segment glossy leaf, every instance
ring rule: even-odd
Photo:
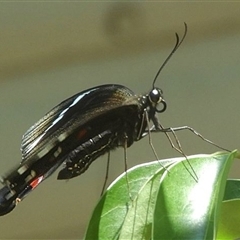
[[[191,164],[196,172],[198,177],[198,182],[196,183],[189,175],[183,174],[184,170],[184,166],[180,164],[170,169],[171,176],[166,176],[163,180],[157,198],[154,219],[154,224],[153,239],[172,239],[177,237],[177,239],[213,239],[216,237],[217,225],[225,187],[226,181],[231,163],[235,156],[235,153],[217,153],[217,154],[191,159]],[[173,178],[177,181],[175,182],[171,179]]]
[[[238,179],[229,179],[228,181],[227,179],[226,185],[224,197],[224,201],[228,200],[239,199],[240,201],[240,180]]]
[[[224,196],[224,202],[222,203],[221,214],[219,223],[219,227],[217,237],[217,239],[239,239],[240,237],[240,230],[239,226],[240,220],[240,210],[239,212],[240,206],[240,180],[235,179],[234,179],[227,180]]]
[[[240,222],[240,200],[232,200],[230,201],[226,201],[222,203],[221,214],[219,223],[219,227],[217,237],[217,239],[221,240],[224,239],[240,239],[240,226],[239,228]]]
[[[127,219],[126,217],[128,213],[135,205],[140,194],[139,194],[147,183],[155,176],[156,172],[161,175],[165,170],[158,161],[145,164],[139,165],[129,170],[126,175],[125,172],[111,184],[103,196],[100,200],[94,211],[89,224],[85,237],[85,239],[118,239],[122,231],[122,227]],[[161,164],[166,167],[177,160],[167,160],[165,161],[161,161]]]
[[[187,238],[196,239],[213,239],[216,234],[216,228],[219,216],[219,210],[222,202],[227,175],[232,161],[236,153],[219,153],[211,155],[200,155],[192,156],[188,158],[192,166],[198,177],[198,182],[193,177],[194,174],[185,159],[181,158],[161,161],[165,168],[161,167],[158,161],[153,162],[141,165],[129,170],[127,174],[121,175],[108,189],[95,209],[86,232],[85,239],[170,239],[168,238],[181,239]],[[166,167],[169,169],[167,172]]]

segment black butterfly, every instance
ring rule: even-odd
[[[112,84],[98,86],[81,92],[60,103],[35,124],[24,134],[21,147],[22,155],[22,161],[20,165],[1,180],[5,186],[0,190],[0,215],[8,214],[16,205],[20,201],[31,191],[54,172],[62,163],[66,163],[64,167],[58,174],[58,179],[69,179],[78,176],[86,171],[92,162],[100,156],[120,146],[124,147],[125,149],[151,132],[173,132],[177,130],[188,129],[192,131],[203,138],[200,134],[196,133],[193,129],[186,126],[178,128],[163,128],[158,121],[156,113],[160,113],[166,110],[167,105],[163,97],[162,90],[154,86],[155,82],[159,74],[164,66],[183,41],[187,32],[187,26],[185,23],[185,31],[181,41],[176,33],[176,43],[174,48],[157,73],[152,85],[151,91],[147,94],[141,95],[137,95],[131,90],[124,86]],[[148,126],[151,120],[153,123],[153,127]],[[175,148],[182,153],[181,148]],[[211,143],[209,140],[203,139]]]

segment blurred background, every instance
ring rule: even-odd
[[[159,116],[162,124],[167,127],[173,127],[187,125],[194,128],[208,138],[228,149],[238,148],[240,141],[239,128],[240,76],[240,24],[239,3],[205,3],[201,2],[181,3],[176,2],[168,3],[144,2],[140,3],[114,2],[29,2],[0,2],[0,149],[0,174],[2,175],[20,162],[21,158],[20,147],[22,134],[35,122],[54,106],[75,93],[94,86],[109,83],[118,83],[128,87],[138,94],[149,91],[155,74],[175,44],[175,31],[182,35],[184,31],[184,22],[188,23],[188,33],[184,42],[161,73],[156,85],[164,89],[164,96],[169,108]],[[56,181],[57,172],[34,191],[10,214],[0,218],[0,239],[81,239],[93,209],[99,198],[105,175],[107,155],[95,161],[85,174],[69,181]],[[202,141],[188,131],[182,131],[178,136],[186,154],[211,153],[219,150]],[[145,162],[155,160],[147,138],[136,143],[127,151],[129,167]],[[164,134],[153,135],[153,143],[161,159],[171,157],[180,156],[170,146]],[[119,148],[111,154],[111,161],[109,183],[124,170],[123,149]],[[240,164],[236,161],[229,177],[240,177]]]

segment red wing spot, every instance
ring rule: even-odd
[[[43,176],[41,176],[39,177],[30,183],[30,185],[32,188],[33,189],[37,187],[41,182],[43,180]]]
[[[86,129],[82,129],[82,130],[78,132],[77,138],[80,139],[83,137],[87,134],[87,130]]]

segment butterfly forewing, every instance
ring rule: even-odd
[[[21,151],[22,149],[22,161],[28,161],[30,164],[50,154],[56,158],[51,157],[51,161],[55,161],[58,165],[66,159],[70,153],[83,144],[91,144],[87,142],[93,138],[97,144],[94,143],[95,148],[102,148],[105,143],[104,138],[104,131],[108,130],[108,127],[115,135],[116,129],[120,123],[118,121],[120,116],[124,117],[126,111],[134,112],[136,116],[138,106],[138,102],[132,91],[125,87],[120,85],[104,85],[92,88],[79,93],[64,101],[54,108],[27,131],[23,137]],[[100,139],[96,138],[100,133]],[[75,157],[81,157],[81,154]],[[113,123],[109,125],[109,121]],[[102,136],[104,140],[100,140]],[[109,118],[114,118],[110,121]],[[101,153],[99,152],[96,156]]]

